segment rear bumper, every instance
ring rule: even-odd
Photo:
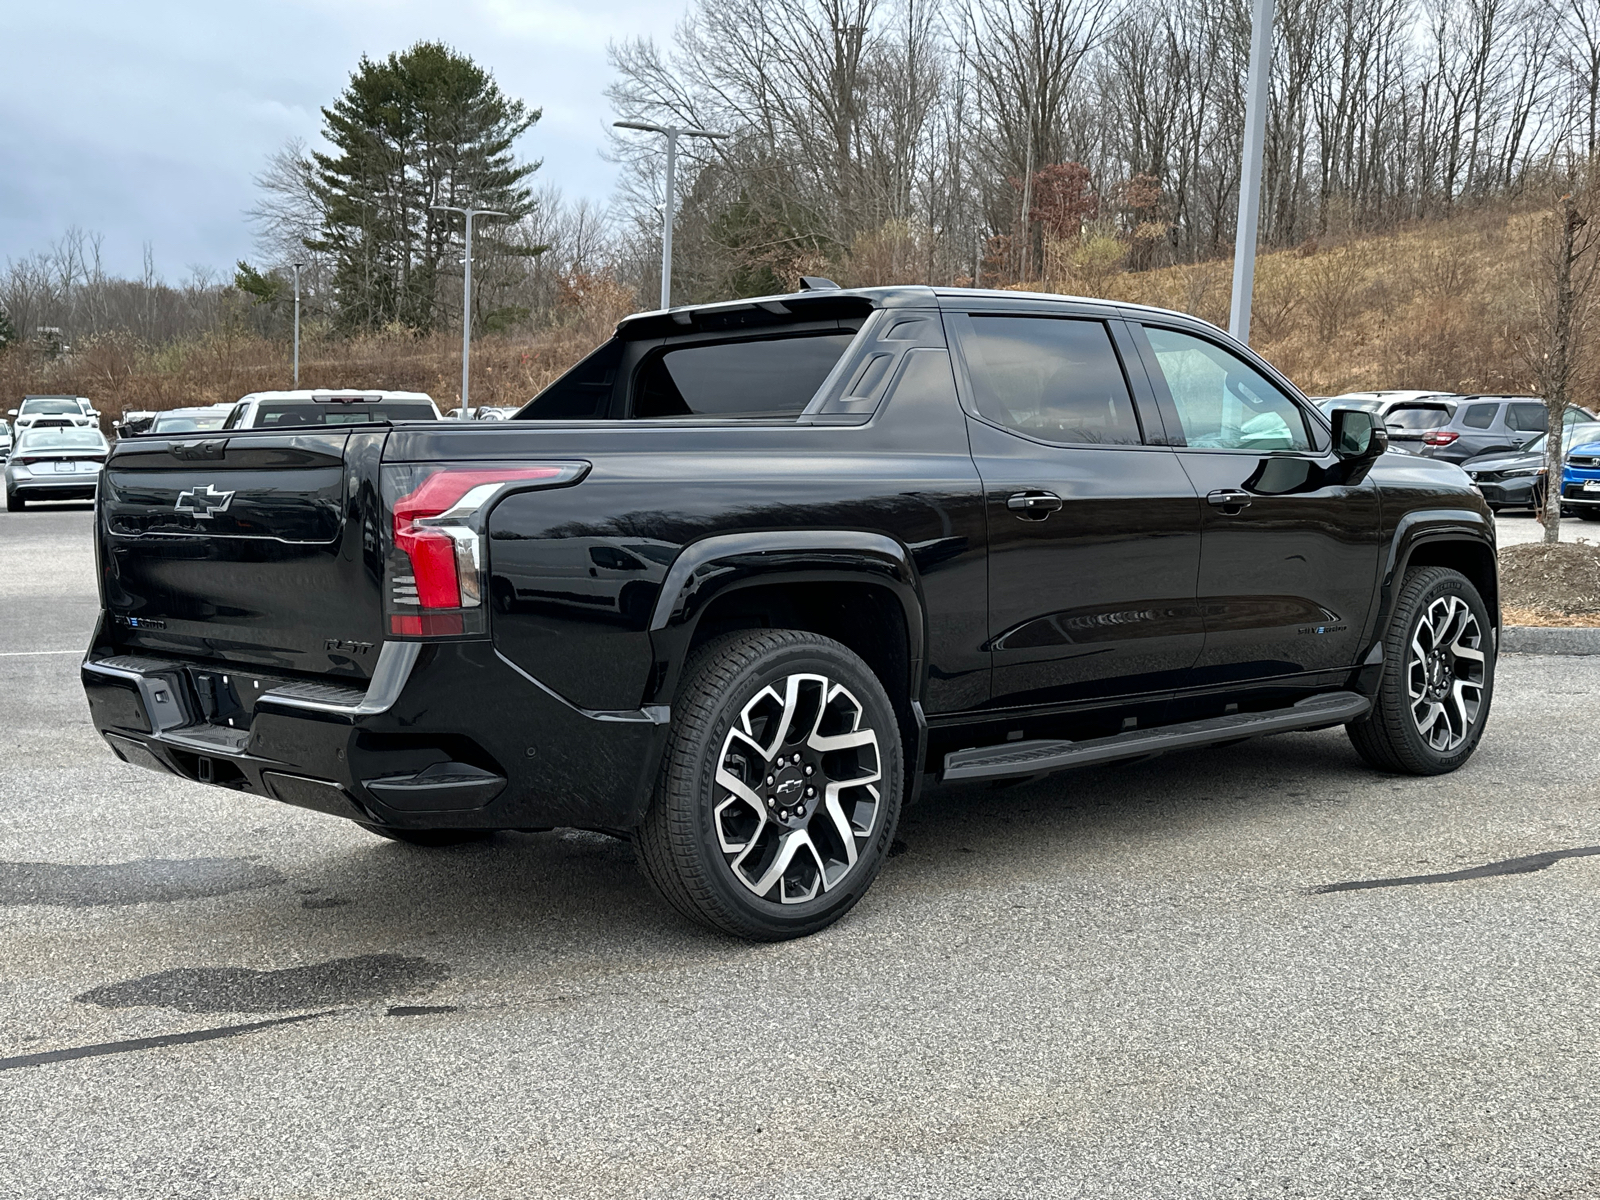
[[[363,690],[335,682],[269,678],[249,667],[138,654],[90,653],[81,669],[93,721],[118,757],[135,765],[360,821],[399,828],[538,828],[562,826],[628,830],[641,820],[668,732],[665,708],[601,714],[576,708],[498,656],[487,640],[444,643],[386,642],[371,683]]]
[[[67,476],[56,479],[46,476],[35,476],[8,484],[8,491],[25,499],[94,499],[97,488],[97,477]]]

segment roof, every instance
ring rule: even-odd
[[[376,395],[382,400],[406,400],[433,401],[430,395],[420,392],[391,390],[375,388],[344,388],[340,389],[321,389],[275,390],[254,392],[241,397],[240,402],[253,400],[262,401],[289,402],[298,401],[310,403],[318,396],[339,395]]]
[[[689,332],[747,327],[793,319],[824,319],[852,315],[860,316],[879,308],[927,308],[940,306],[941,301],[974,299],[1089,304],[1108,308],[1149,312],[1196,322],[1202,319],[1179,312],[1103,298],[1005,290],[900,285],[879,287],[820,289],[639,312],[623,319],[616,328],[618,336],[639,338]]]

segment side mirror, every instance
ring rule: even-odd
[[[1355,462],[1371,461],[1384,453],[1388,447],[1387,430],[1372,412],[1358,409],[1337,409],[1332,416],[1334,453],[1343,460]]]
[[[19,409],[8,409],[8,415],[13,417],[18,415]]]

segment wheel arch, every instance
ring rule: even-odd
[[[644,703],[669,703],[677,690],[685,662],[699,646],[724,633],[757,628],[795,628],[833,638],[860,656],[883,684],[900,722],[910,800],[917,790],[926,731],[920,702],[926,677],[926,630],[919,578],[907,548],[886,535],[849,531],[803,530],[725,535],[690,544],[673,563],[649,621],[655,661]]]

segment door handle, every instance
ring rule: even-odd
[[[1015,493],[1007,499],[1007,507],[1021,518],[1028,520],[1045,520],[1051,512],[1062,509],[1064,501],[1057,495],[1048,491],[1036,490]]]
[[[1249,493],[1234,489],[1223,489],[1210,492],[1207,497],[1208,502],[1213,506],[1222,508],[1239,510],[1249,506],[1252,499]]]

